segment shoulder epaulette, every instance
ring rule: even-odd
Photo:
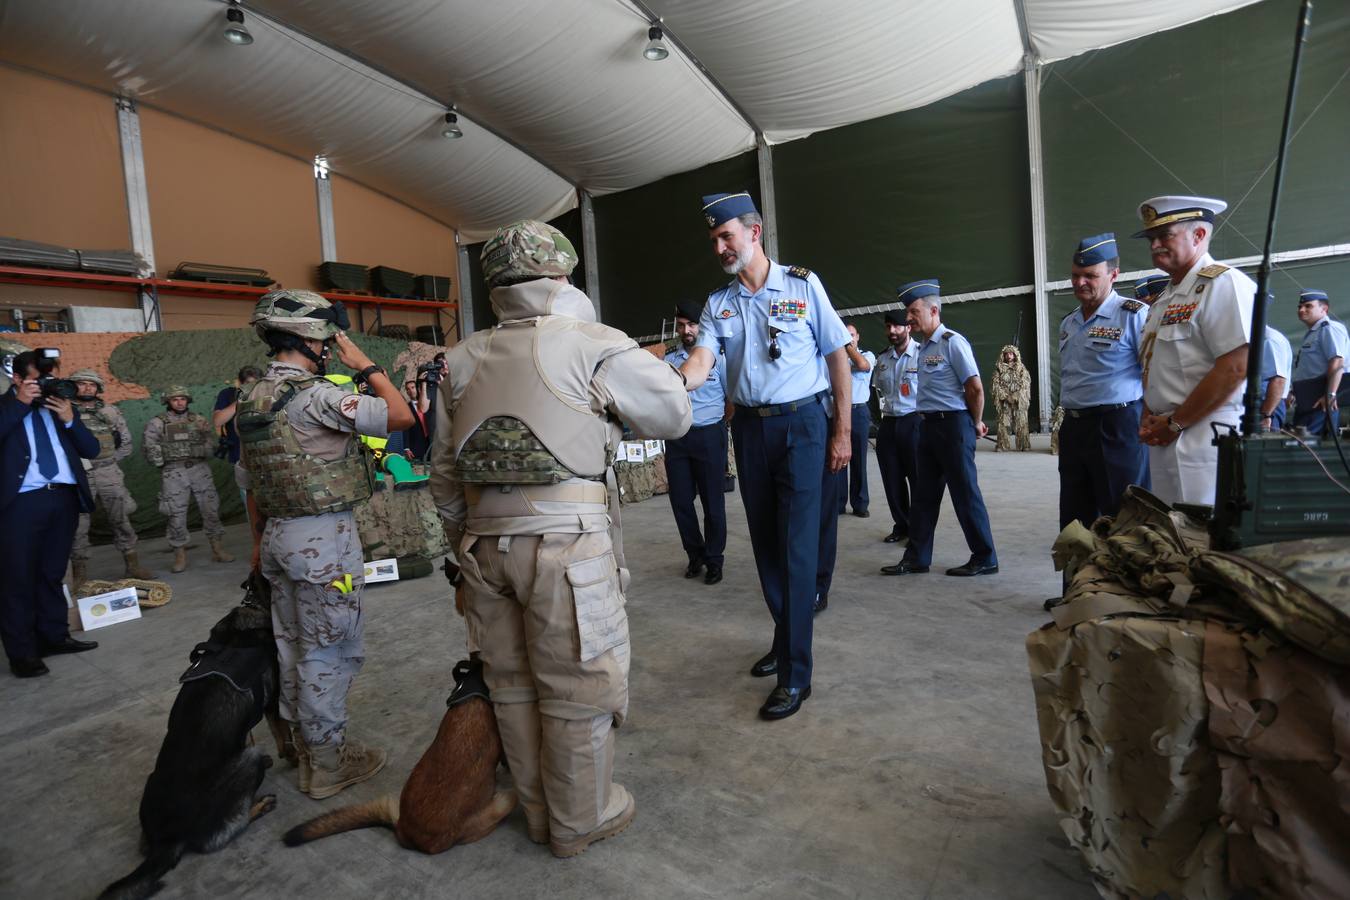
[[[792,276],[806,281],[812,273],[810,270],[804,267],[795,265],[787,267],[788,274]]]
[[[1203,268],[1197,273],[1199,277],[1210,278],[1214,278],[1223,273],[1228,271],[1229,267],[1222,264],[1216,263]]]
[[[957,336],[957,333],[949,329],[944,332],[942,339],[945,340],[950,340],[953,336]]]
[[[1138,300],[1125,300],[1121,305],[1126,310],[1130,312],[1136,312],[1145,307],[1144,303]]]

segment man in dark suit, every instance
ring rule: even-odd
[[[98,643],[75,640],[70,636],[62,584],[81,511],[92,511],[93,503],[81,458],[94,459],[100,451],[98,440],[83,426],[70,400],[43,396],[39,380],[39,361],[54,351],[27,351],[13,358],[13,386],[0,399],[0,519],[6,523],[6,540],[0,543],[0,634],[13,674],[24,679],[48,673],[43,656],[92,650]]]

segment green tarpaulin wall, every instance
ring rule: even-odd
[[[1043,67],[1041,101],[1049,281],[1068,280],[1068,259],[1081,236],[1114,230],[1121,241],[1123,271],[1150,268],[1145,242],[1132,239],[1138,202],[1162,193],[1194,193],[1225,198],[1233,209],[1215,236],[1212,250],[1218,259],[1258,255],[1264,238],[1271,176],[1291,57],[1297,0],[1269,0],[1234,12]],[[781,262],[806,266],[820,275],[837,309],[891,302],[897,284],[923,277],[941,278],[946,294],[1028,285],[1033,282],[1030,181],[1023,77],[1019,75],[975,87],[938,103],[772,147]],[[636,336],[657,333],[678,300],[708,292],[727,281],[712,255],[699,216],[700,196],[717,191],[747,190],[759,198],[757,157],[749,153],[594,201],[603,320]],[[1344,173],[1350,149],[1350,4],[1320,4],[1306,50],[1275,250],[1280,251],[1350,243],[1350,179]],[[1034,298],[1028,294],[948,305],[943,319],[970,339],[987,383],[999,349],[1018,332],[1026,365],[1036,371]],[[1295,315],[1297,291],[1308,286],[1327,289],[1342,312],[1350,312],[1350,256],[1283,264],[1275,273],[1272,324],[1296,342],[1304,332]],[[1048,292],[1052,396],[1058,391],[1057,323],[1076,303],[1066,287]],[[477,325],[492,323],[477,267],[481,244],[470,248]],[[877,314],[855,317],[865,348],[883,348],[882,317]],[[581,250],[579,213],[555,221]]]

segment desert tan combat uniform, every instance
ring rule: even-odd
[[[1006,345],[1002,349],[995,369],[992,386],[992,395],[997,415],[997,432],[996,451],[1012,450],[1014,433],[1016,438],[1016,451],[1026,451],[1031,449],[1028,430],[1028,414],[1030,403],[1030,374],[1021,360],[1019,349],[1014,345]],[[1003,356],[1010,351],[1014,357],[1013,362],[1005,362]]]
[[[158,509],[168,517],[167,539],[171,547],[182,548],[188,544],[187,515],[190,498],[195,497],[203,522],[204,531],[214,546],[223,537],[225,530],[219,518],[219,499],[207,460],[215,439],[210,423],[203,417],[190,411],[180,414],[167,410],[148,421],[143,434],[143,452],[150,463],[162,470],[163,480]]]
[[[272,611],[281,677],[280,708],[281,717],[294,724],[309,751],[323,753],[343,746],[347,721],[346,698],[364,659],[361,595],[364,582],[363,553],[351,507],[372,494],[373,473],[355,435],[387,436],[388,409],[384,399],[355,394],[296,366],[273,362],[258,382],[243,388],[235,420],[242,448],[237,474],[240,486],[251,492],[260,513],[268,518],[261,541],[261,571],[272,587]]]
[[[462,568],[470,650],[480,652],[507,756],[533,841],[551,841],[555,855],[571,855],[579,840],[632,811],[628,791],[613,783],[614,731],[627,714],[630,648],[624,596],[629,577],[624,564],[616,491],[606,489],[606,478],[621,435],[620,418],[642,437],[674,439],[688,431],[691,406],[679,374],[617,330],[598,324],[589,298],[569,284],[545,277],[490,291],[499,326],[473,335],[450,351],[432,456],[431,487]]]
[[[137,536],[129,517],[138,508],[126,487],[119,463],[133,452],[132,438],[124,418],[116,407],[101,400],[76,401],[83,424],[99,440],[100,452],[97,458],[88,462],[88,483],[96,502],[102,504],[114,533],[114,546],[125,555],[135,551]],[[83,512],[79,518],[71,560],[82,563],[89,558],[89,532],[91,515]]]

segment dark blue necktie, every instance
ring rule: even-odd
[[[40,411],[34,410],[31,414],[38,469],[42,476],[50,480],[58,474],[59,467],[51,440],[46,427],[46,423]]]

